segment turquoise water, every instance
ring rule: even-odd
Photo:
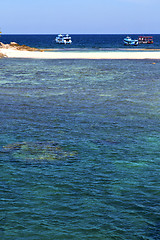
[[[146,60],[44,60],[0,59],[0,114],[1,118],[0,131],[0,161],[1,175],[0,188],[1,192],[0,217],[0,240],[43,240],[53,239],[86,240],[91,239],[96,240],[155,240],[160,239],[160,164],[159,160],[160,138],[160,61]]]

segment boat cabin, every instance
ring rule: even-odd
[[[126,36],[128,37],[124,38],[123,42],[125,43],[123,44],[128,46],[129,45],[134,45],[134,46],[138,45],[138,40],[134,40],[130,38],[132,37]]]
[[[138,41],[141,45],[141,43],[148,44],[152,44],[153,42],[153,37],[151,36],[140,36],[138,37]]]
[[[71,44],[72,42],[71,38],[67,33],[65,36],[61,34],[59,34],[56,38],[56,40],[55,38],[56,43],[67,44]]]

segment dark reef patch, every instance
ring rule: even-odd
[[[63,160],[72,157],[73,157],[77,154],[75,152],[71,152],[66,150],[53,141],[46,141],[48,142],[42,141],[44,142],[22,142],[10,144],[3,146],[0,152],[3,153],[11,153],[14,159],[30,161],[44,161]]]

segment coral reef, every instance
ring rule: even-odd
[[[74,152],[67,151],[56,143],[52,141],[46,141],[48,142],[43,141],[45,142],[24,142],[9,144],[5,146],[2,147],[1,152],[2,153],[11,153],[13,158],[18,160],[35,161],[45,161],[62,160],[75,156],[76,153]]]

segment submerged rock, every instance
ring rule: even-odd
[[[48,142],[24,142],[9,144],[5,146],[2,147],[1,153],[11,153],[13,157],[14,158],[19,160],[36,161],[45,161],[62,160],[75,156],[76,153],[74,152],[65,151],[63,147],[61,147],[56,143],[52,141]]]

